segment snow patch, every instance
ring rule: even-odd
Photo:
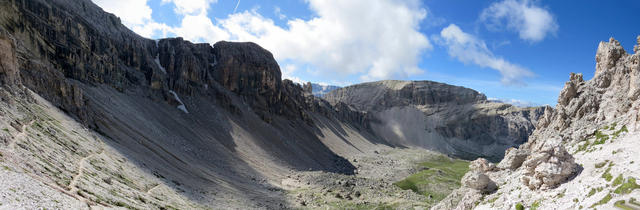
[[[159,52],[157,56],[156,55],[154,62],[155,60],[155,62],[158,66],[162,72],[166,74],[166,70],[165,69],[161,64],[159,58]]]
[[[169,93],[171,93],[174,97],[176,101],[180,103],[181,104],[177,106],[177,108],[188,114],[189,113],[184,104],[178,96],[174,91],[170,90]]]

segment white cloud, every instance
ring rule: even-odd
[[[506,0],[494,3],[483,11],[479,19],[484,22],[488,29],[493,30],[499,30],[504,27],[505,23],[507,29],[518,32],[521,39],[533,42],[537,42],[542,40],[549,34],[554,34],[558,30],[558,26],[552,14],[548,11],[536,5],[530,0]]]
[[[221,40],[226,40],[231,39],[227,31],[217,26],[204,14],[199,14],[197,15],[185,15],[181,21],[181,25],[172,29],[172,30],[176,35],[195,42],[203,42],[214,43]]]
[[[232,15],[228,18],[221,21],[221,26],[231,34],[234,39],[244,41],[253,41],[272,51],[278,60],[290,59],[299,62],[310,64],[327,73],[341,73],[345,75],[359,75],[362,80],[373,80],[393,78],[402,78],[423,72],[417,66],[418,59],[422,52],[432,47],[428,39],[418,31],[419,23],[426,18],[426,10],[420,9],[417,2],[411,1],[402,2],[387,0],[373,1],[361,0],[343,1],[309,0],[310,8],[317,16],[309,20],[295,19],[288,21],[288,28],[282,28],[274,24],[273,20],[263,17],[255,11],[248,11]]]
[[[493,101],[510,104],[519,107],[533,107],[540,106],[540,104],[533,102],[523,100],[515,99],[506,99],[492,98],[488,98],[488,100]]]
[[[479,39],[472,35],[464,32],[455,24],[452,24],[442,30],[440,34],[441,42],[448,50],[448,54],[453,57],[464,63],[473,63],[479,66],[491,68],[500,72],[503,84],[511,85],[522,84],[522,78],[527,77],[532,77],[533,73],[515,64],[510,63],[502,58],[495,56],[487,47],[484,41]]]
[[[162,35],[166,35],[171,29],[169,26],[155,22],[151,19],[152,9],[147,4],[147,0],[93,0],[94,3],[98,5],[106,11],[114,14],[120,18],[123,24],[135,32],[142,36],[147,37],[153,36],[156,32],[160,32]]]
[[[159,27],[164,34],[170,33],[195,42],[205,42],[214,43],[221,40],[246,41],[256,42],[273,53],[278,61],[290,61],[297,64],[312,66],[314,70],[325,75],[356,76],[365,81],[394,78],[401,79],[424,72],[417,65],[422,53],[433,47],[425,35],[419,32],[420,23],[427,17],[427,10],[422,8],[418,0],[380,0],[376,1],[362,0],[339,1],[319,0],[306,0],[315,17],[308,20],[298,19],[287,20],[287,27],[281,27],[275,24],[273,20],[262,16],[255,9],[230,15],[226,18],[213,21],[207,17],[207,11],[216,0],[161,0],[165,3],[171,2],[177,7],[173,10],[182,17],[181,25],[171,28],[157,25],[151,19],[150,10],[145,0],[135,0],[139,6],[145,8],[146,14],[140,24],[133,27],[136,32],[150,34]],[[274,12],[282,19],[286,18],[277,7]],[[116,0],[122,5],[131,4],[120,2],[126,0]],[[112,2],[105,0],[95,0],[97,1]]]
[[[174,11],[176,14],[183,15],[198,15],[202,14],[206,15],[207,11],[212,3],[216,3],[218,1],[216,0],[162,0],[162,3],[173,3],[175,6]]]

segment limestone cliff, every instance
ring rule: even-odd
[[[507,104],[492,102],[487,100],[486,96],[472,89],[428,81],[381,81],[355,85],[333,91],[323,97],[332,104],[344,103],[357,110],[366,112],[370,117],[370,125],[376,134],[397,145],[418,146],[443,152],[451,155],[469,159],[480,157],[485,157],[499,162],[505,149],[517,146],[527,141],[528,137],[533,131],[537,120],[548,107],[526,108],[520,108]]]

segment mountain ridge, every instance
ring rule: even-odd
[[[476,157],[485,157],[494,161],[499,161],[502,157],[501,151],[524,143],[533,130],[538,119],[548,107],[520,108],[507,104],[487,100],[485,95],[471,89],[430,81],[411,81],[385,80],[354,85],[335,90],[327,94],[323,98],[333,104],[344,103],[350,106],[355,110],[365,112],[370,116],[370,123],[375,133],[396,144],[417,146],[472,160]]]

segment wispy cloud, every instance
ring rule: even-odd
[[[452,24],[442,30],[440,34],[440,44],[446,47],[450,56],[455,58],[464,63],[471,63],[483,67],[487,67],[498,71],[502,76],[501,83],[508,85],[523,85],[524,83],[521,79],[528,77],[532,77],[534,74],[528,70],[515,64],[509,62],[500,57],[494,55],[487,47],[485,42],[470,34],[464,32],[456,24]]]
[[[518,32],[521,39],[533,42],[537,42],[542,40],[550,34],[555,34],[558,29],[558,25],[553,16],[549,11],[536,5],[532,0],[505,0],[503,1],[494,3],[483,11],[480,17],[480,21],[484,22],[486,27],[490,30],[501,30],[505,28],[514,31]]]
[[[286,18],[287,16],[286,15],[282,13],[281,8],[276,6],[275,8],[274,6],[274,14],[281,20],[287,19]]]

